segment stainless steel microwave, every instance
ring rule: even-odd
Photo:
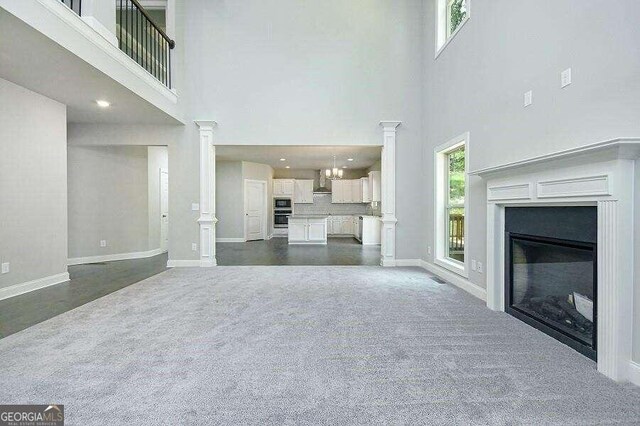
[[[274,208],[277,209],[291,209],[292,207],[292,200],[289,198],[275,198],[274,201]]]

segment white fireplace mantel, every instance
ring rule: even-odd
[[[598,371],[617,381],[629,380],[632,345],[634,266],[633,248],[634,160],[640,158],[640,139],[620,138],[582,147],[475,171],[469,174],[482,177],[487,184],[487,305],[492,310],[505,311],[504,291],[505,287],[505,226],[504,222],[505,206],[550,206],[571,205],[596,206],[598,211],[597,264],[597,333]]]

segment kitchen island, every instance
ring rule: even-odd
[[[328,215],[298,215],[294,214],[289,216],[288,217],[288,240],[289,244],[310,244],[327,245],[327,221]]]

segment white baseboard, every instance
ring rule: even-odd
[[[435,275],[440,277],[449,283],[454,285],[466,291],[476,297],[486,302],[486,289],[483,288],[473,283],[467,279],[439,266],[420,259],[395,259],[395,266],[402,267],[420,267]]]
[[[246,239],[242,238],[216,238],[216,242],[223,243],[244,243]]]
[[[163,249],[159,248],[153,250],[142,252],[121,253],[117,254],[104,255],[84,257],[74,258],[68,258],[68,266],[83,264],[103,262],[125,260],[137,259],[146,258],[158,255],[163,253]]]
[[[0,300],[1,300],[16,296],[36,290],[69,281],[69,273],[65,272],[22,283],[0,289]]]
[[[633,384],[637,386],[640,386],[640,364],[633,361],[629,361],[628,376],[629,381]]]
[[[271,234],[267,236],[267,240],[271,240],[273,238],[273,234]]]
[[[169,268],[182,267],[200,267],[201,265],[201,261],[199,260],[173,260],[169,259],[167,263],[167,267]]]

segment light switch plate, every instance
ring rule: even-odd
[[[2,263],[1,268],[1,273],[4,274],[11,272],[10,271],[10,263],[6,262],[7,263]]]
[[[191,207],[192,211],[199,211],[199,203],[192,203]]]
[[[429,247],[428,245],[427,251],[430,256],[432,251],[431,246],[430,245]]]
[[[100,240],[100,247],[106,247],[107,245],[107,241],[105,240]]]
[[[571,68],[569,68],[561,72],[561,88],[563,88],[571,84],[572,82],[572,72]]]
[[[476,260],[471,260],[471,269],[474,271],[476,271],[477,267]]]
[[[530,106],[533,102],[533,95],[532,91],[529,91],[524,94],[524,106],[526,107]]]
[[[197,245],[196,243],[192,243],[192,251],[197,251]]]

